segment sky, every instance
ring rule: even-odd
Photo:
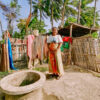
[[[27,1],[28,0],[18,0],[19,5],[21,5],[20,14],[21,15],[17,17],[20,18],[27,18],[29,14],[29,8],[30,10],[29,5]],[[8,29],[7,28],[7,21],[3,14],[2,10],[0,10],[0,18],[2,23],[3,29],[4,30]],[[45,24],[48,26],[44,28],[48,29],[47,30],[51,28],[51,25],[49,17],[48,19],[45,19]],[[7,5],[10,5],[8,4],[12,1],[10,0],[0,0],[2,2]],[[97,10],[96,8],[97,11],[100,10],[100,0],[98,0],[97,5]],[[14,25],[16,31],[17,29],[17,24],[14,20],[13,26]],[[54,26],[58,27],[60,22],[56,23],[57,22],[54,22]],[[93,6],[95,4],[93,3],[89,6]],[[2,33],[1,32],[1,28],[0,31],[0,37]],[[100,12],[99,13],[100,15]]]

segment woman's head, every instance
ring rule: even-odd
[[[52,30],[52,35],[57,35],[58,31],[56,27],[53,27]]]

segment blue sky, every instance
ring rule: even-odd
[[[20,11],[20,15],[19,18],[27,18],[29,13],[29,6],[27,0],[19,0],[18,2],[21,6],[22,7]],[[7,28],[7,23],[6,19],[3,15],[1,9],[0,11],[0,18],[3,26],[3,30],[6,30]],[[46,27],[46,29],[50,29],[51,28],[51,24],[49,18],[47,19],[45,19],[45,24],[49,26]],[[5,4],[10,5],[8,4],[12,1],[10,0],[0,0],[2,2]],[[97,5],[97,10],[100,10],[100,0],[98,0]],[[60,24],[55,22],[54,22],[54,26],[58,27],[57,26]],[[13,23],[15,27],[15,31],[16,29],[17,31],[16,22]],[[1,35],[1,28],[0,30],[0,37]],[[92,7],[94,4],[91,4]],[[100,12],[99,13],[100,15]]]

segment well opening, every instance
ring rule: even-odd
[[[36,82],[40,79],[40,75],[36,73],[30,72],[25,72],[20,75],[19,74],[14,77],[11,78],[13,79],[10,79],[8,83],[9,83],[16,87],[20,87],[30,85]]]
[[[40,79],[40,76],[39,75],[35,73],[30,72],[29,73],[28,72],[26,76],[21,83],[21,84],[18,85],[20,86],[24,86],[29,85],[34,83]]]

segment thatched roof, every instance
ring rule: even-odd
[[[70,32],[70,26],[73,25],[72,28],[72,36],[74,37],[78,37],[83,36],[90,33],[91,30],[91,33],[95,32],[100,30],[100,29],[95,28],[91,28],[81,25],[74,23],[70,23],[70,25],[64,28],[61,28],[58,32],[60,35],[69,36]]]

